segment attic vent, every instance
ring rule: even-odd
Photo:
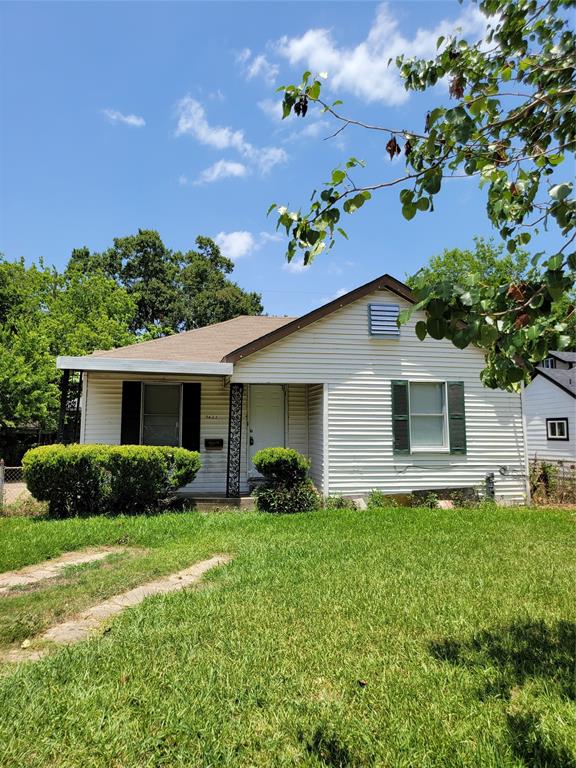
[[[387,338],[399,338],[400,334],[400,330],[397,323],[400,307],[395,304],[382,303],[380,304],[369,304],[369,331],[372,336]]]

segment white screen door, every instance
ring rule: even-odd
[[[250,447],[250,459],[261,448],[285,446],[285,404],[284,389],[282,385],[251,385],[250,392],[250,423],[249,427]],[[256,472],[252,465],[251,471]]]

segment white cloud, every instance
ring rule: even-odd
[[[342,288],[337,291],[331,296],[326,296],[321,299],[321,304],[325,304],[335,300],[343,296],[349,292],[348,289]]]
[[[178,177],[178,182],[180,186],[184,186],[188,185],[189,181],[188,177],[186,175],[182,174]]]
[[[400,54],[429,58],[435,54],[437,38],[441,35],[449,36],[457,30],[473,42],[481,38],[486,26],[486,19],[474,4],[467,4],[457,18],[452,20],[443,20],[431,29],[419,28],[410,40],[400,32],[398,22],[386,2],[379,6],[373,23],[365,40],[352,47],[339,46],[329,29],[323,28],[309,29],[302,36],[290,38],[285,35],[276,45],[276,51],[293,66],[304,66],[314,72],[326,70],[329,76],[328,85],[339,93],[349,92],[366,102],[378,101],[390,105],[403,104],[409,97],[393,63],[388,67],[388,60]]]
[[[279,123],[282,122],[283,116],[282,102],[280,98],[275,99],[267,98],[258,102],[258,107],[271,121]],[[292,115],[291,117],[286,119],[291,119]]]
[[[239,230],[241,231],[223,232],[219,233],[213,238],[225,256],[235,261],[237,259],[259,250],[268,244],[282,241],[283,237],[278,233],[272,233],[263,231],[255,235],[247,230]]]
[[[103,109],[103,113],[111,123],[118,123],[134,127],[144,127],[146,123],[143,117],[132,114],[126,115],[116,110],[110,109]]]
[[[222,232],[218,233],[215,238],[215,242],[220,248],[224,256],[234,261],[250,253],[256,246],[256,242],[254,236],[249,231],[234,231],[228,233]]]
[[[286,271],[293,273],[301,273],[306,271],[310,268],[311,264],[305,265],[304,262],[303,256],[294,258],[289,262],[285,261],[282,268]]]
[[[242,163],[221,159],[209,167],[203,170],[198,178],[193,184],[197,185],[214,182],[227,177],[235,177],[237,178],[246,176],[249,172],[247,166]]]
[[[243,72],[247,80],[251,80],[255,78],[261,78],[265,81],[267,85],[274,85],[279,69],[278,65],[271,63],[268,59],[265,54],[252,55],[250,48],[245,48],[236,56],[236,62],[243,68]]]
[[[177,106],[178,119],[175,136],[190,135],[200,143],[219,150],[234,149],[263,175],[269,173],[272,168],[287,161],[288,156],[284,149],[276,147],[268,147],[258,148],[247,141],[242,130],[235,130],[226,126],[216,126],[209,124],[204,107],[196,100],[188,96],[180,101]],[[224,170],[226,165],[231,172],[222,174],[217,177],[246,175],[247,167],[240,163],[232,163],[222,160],[213,167],[220,166],[220,170]],[[215,178],[206,179],[202,181],[215,181]],[[244,171],[240,173],[240,166],[244,167]]]

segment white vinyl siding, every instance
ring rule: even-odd
[[[536,375],[534,379],[524,390],[523,399],[526,428],[526,436],[529,460],[535,459],[576,462],[576,399],[552,382],[546,379],[541,375]],[[569,440],[548,440],[547,436],[546,419],[560,419],[567,418]]]
[[[308,429],[309,457],[311,461],[311,466],[310,475],[314,484],[319,491],[323,491],[324,479],[324,439],[323,424],[324,418],[323,411],[324,389],[322,384],[313,384],[308,386]]]
[[[287,403],[286,446],[294,449],[308,457],[308,429],[307,406],[307,387],[303,384],[292,384],[287,387]]]
[[[414,332],[414,325],[423,316],[418,312],[403,329],[399,340],[371,337],[367,325],[368,305],[372,303],[397,303],[402,310],[409,304],[388,291],[377,291],[350,304],[235,364],[232,380],[243,382],[308,382],[312,384],[323,382],[327,385],[329,478],[327,492],[351,495],[365,494],[376,488],[392,494],[420,489],[468,486],[483,487],[486,473],[495,472],[497,498],[504,500],[523,500],[525,492],[525,462],[520,397],[514,394],[483,388],[479,378],[484,362],[481,351],[473,347],[458,351],[448,340],[437,341],[429,338],[420,343]],[[460,381],[464,382],[467,440],[467,455],[454,455],[434,451],[404,456],[394,455],[392,449],[391,381],[397,379],[412,381]]]

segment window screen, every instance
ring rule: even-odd
[[[410,418],[411,444],[414,449],[435,449],[447,447],[446,430],[446,406],[445,383],[410,383]]]
[[[180,442],[180,411],[181,389],[179,385],[144,384],[142,428],[142,443],[149,445],[161,445],[178,446]]]

